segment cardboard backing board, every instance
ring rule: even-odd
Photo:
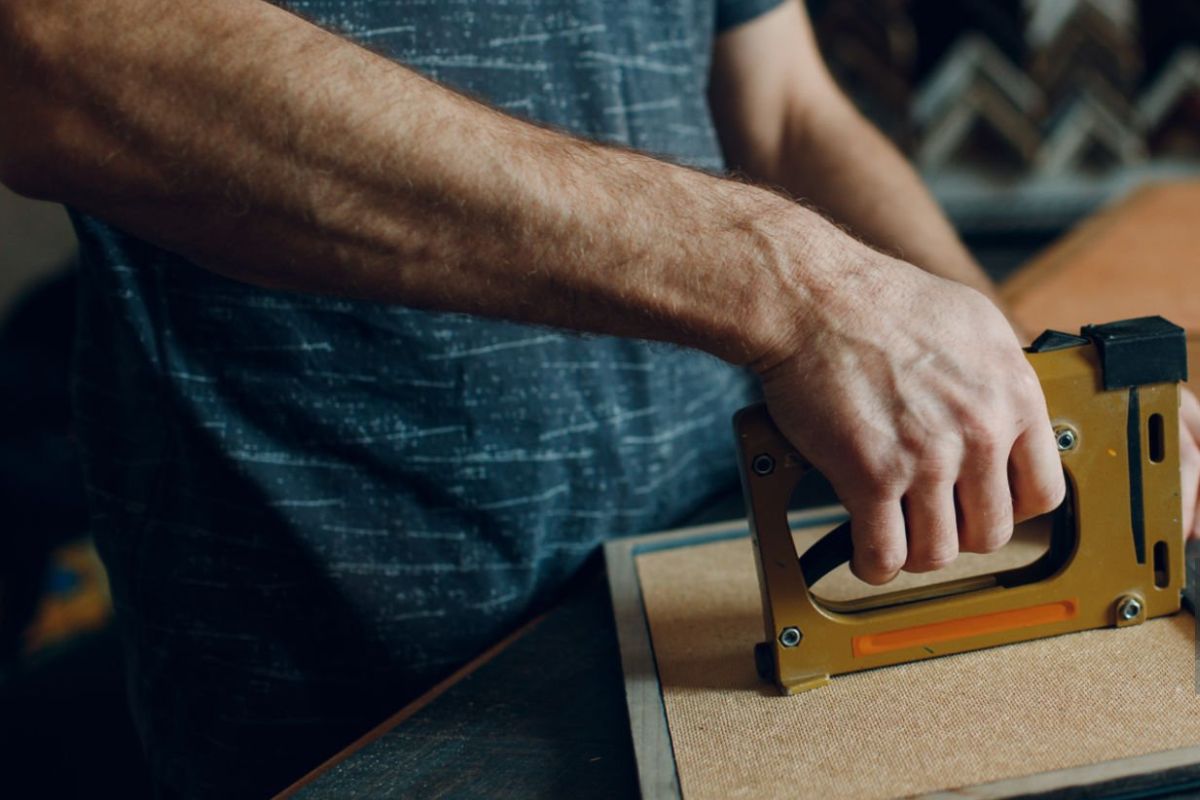
[[[606,552],[642,794],[647,798],[766,797],[876,798],[908,796],[993,798],[1031,795],[1098,796],[1103,788],[1138,797],[1146,787],[1200,787],[1200,699],[1195,690],[1194,621],[1188,613],[1130,628],[1087,632],[835,678],[827,688],[783,698],[755,676],[751,647],[763,636],[756,574],[744,520],[611,542]],[[845,517],[834,507],[793,516],[798,539],[814,539]],[[991,558],[1028,559],[1030,543],[1020,542]],[[963,563],[960,571],[993,571],[1000,564]]]

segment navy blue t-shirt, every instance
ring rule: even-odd
[[[269,291],[224,279],[88,216],[75,215],[84,253],[76,401],[96,535],[109,573],[128,656],[132,701],[158,783],[168,795],[213,796],[278,789],[509,630],[564,584],[605,538],[670,526],[736,482],[729,418],[755,391],[747,375],[703,354],[658,344],[593,336],[399,307]],[[780,0],[493,0],[296,0],[294,11],[509,112],[712,171],[723,167],[705,96],[714,34],[776,6]]]

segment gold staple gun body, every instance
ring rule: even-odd
[[[798,556],[787,516],[791,495],[812,466],[779,432],[762,404],[743,409],[734,418],[743,488],[758,565],[766,638],[754,651],[760,674],[787,695],[825,685],[830,676],[1094,628],[1132,625],[1180,610],[1184,576],[1178,441],[1179,381],[1187,379],[1185,331],[1158,316],[1085,327],[1080,336],[1045,331],[1025,352],[1043,387],[1068,486],[1068,500],[1053,514],[1049,548],[1035,561],[1019,568],[849,601],[830,601],[813,594],[814,583],[851,557],[849,525],[842,525]]]

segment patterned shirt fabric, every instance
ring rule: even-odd
[[[749,376],[704,354],[658,344],[570,333],[465,316],[259,289],[217,276],[93,218],[74,214],[84,254],[75,399],[96,537],[110,575],[127,652],[131,700],[161,796],[261,796],[297,778],[549,602],[606,538],[669,527],[736,482],[730,418],[756,391]],[[295,0],[289,9],[370,48],[517,115],[717,172],[723,165],[705,96],[714,35],[775,7],[781,0],[491,0]]]

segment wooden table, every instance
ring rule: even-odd
[[[348,797],[394,798],[471,797],[504,798],[620,798],[637,796],[636,768],[624,698],[623,678],[607,588],[598,562],[572,594],[551,612],[534,620],[443,684],[404,709],[295,784],[282,797],[341,799]]]
[[[1017,320],[1033,332],[1051,328],[1074,333],[1083,325],[1158,314],[1185,328],[1189,334],[1189,375],[1194,383],[1200,371],[1200,180],[1145,186],[1112,207],[1090,218],[1026,265],[1004,285],[1001,292]]]
[[[307,798],[448,796],[610,798],[636,796],[637,782],[614,627],[606,589],[595,567],[561,605],[524,628],[291,786],[283,795]],[[1200,181],[1146,187],[1081,225],[1019,271],[1002,290],[1017,319],[1033,331],[1051,327],[1075,333],[1082,325],[1159,313],[1189,330],[1190,376],[1200,376]],[[741,515],[740,498],[735,496],[698,517],[693,523]]]

